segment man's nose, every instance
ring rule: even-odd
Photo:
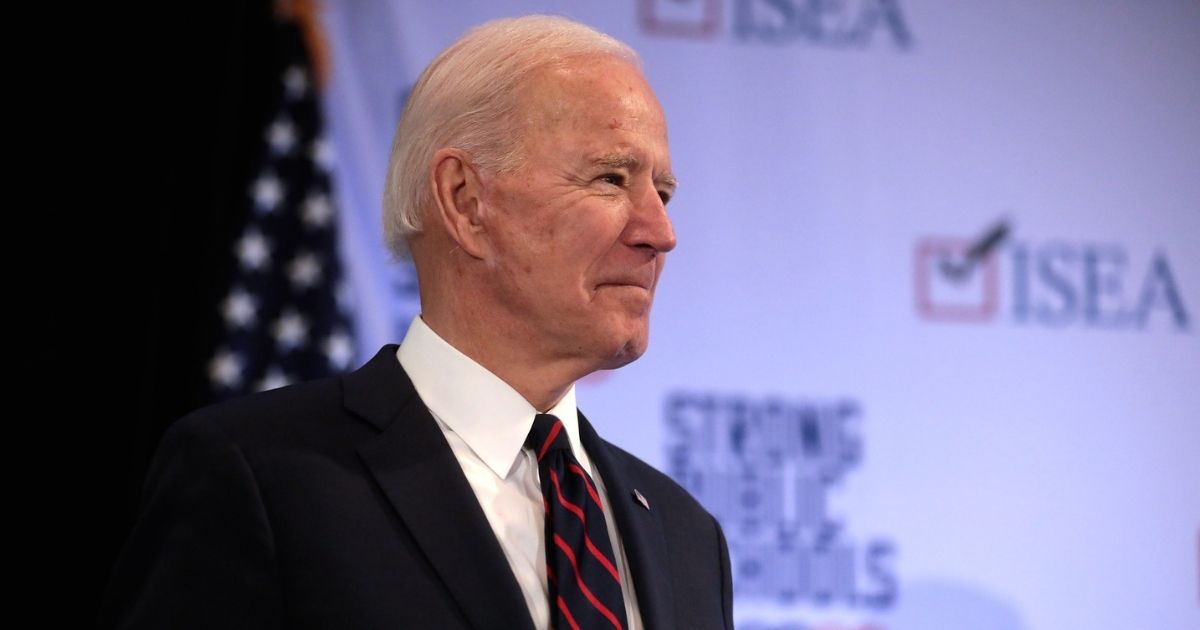
[[[676,247],[677,242],[674,230],[663,201],[658,190],[652,187],[636,197],[629,227],[631,244],[635,246],[652,248],[655,252],[667,253]]]

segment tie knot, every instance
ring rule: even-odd
[[[555,416],[548,414],[539,414],[535,416],[532,428],[525,444],[534,451],[540,462],[548,452],[556,450],[563,450],[570,451],[570,444],[565,430],[562,421]]]

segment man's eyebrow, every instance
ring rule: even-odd
[[[673,192],[678,186],[678,181],[671,172],[667,172],[655,178],[655,182],[669,189]]]
[[[613,153],[598,156],[592,160],[593,164],[610,168],[615,168],[634,169],[638,166],[639,162],[634,156],[624,153]]]

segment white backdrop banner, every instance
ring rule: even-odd
[[[670,210],[680,239],[660,283],[648,355],[624,369],[591,377],[579,386],[580,405],[605,435],[677,478],[722,520],[732,549],[738,628],[754,630],[931,630],[1200,629],[1200,81],[1200,3],[1193,0],[1064,0],[980,2],[925,0],[698,0],[371,2],[333,0],[324,7],[335,72],[325,104],[338,150],[345,260],[359,308],[362,358],[400,338],[418,307],[412,269],[386,263],[378,217],[389,144],[408,88],[435,54],[471,26],[492,18],[535,12],[563,13],[611,34],[637,48],[668,116],[674,169],[682,184]]]

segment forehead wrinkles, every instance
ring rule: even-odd
[[[520,98],[518,115],[530,131],[555,131],[561,128],[589,130],[593,128],[623,129],[635,127],[645,119],[658,119],[658,107],[652,93],[637,69],[626,61],[607,57],[585,57],[562,64],[549,65],[534,72],[528,80],[526,89]]]

